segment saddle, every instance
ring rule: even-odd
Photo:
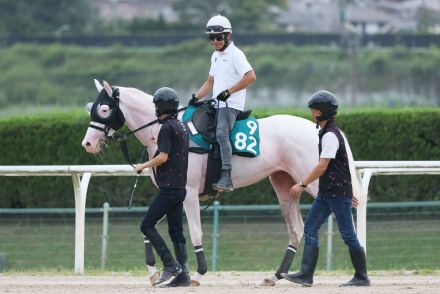
[[[217,142],[216,137],[216,123],[217,125],[216,116],[216,110],[213,104],[212,100],[206,102],[202,102],[196,105],[197,109],[193,113],[191,121],[197,132],[201,134],[205,140],[211,144],[215,144]],[[237,116],[236,121],[247,119],[251,115],[252,110],[248,110],[246,111],[240,111]]]
[[[196,110],[192,113],[191,123],[196,130],[211,146],[208,152],[208,158],[204,190],[199,196],[201,201],[205,201],[211,199],[216,199],[218,192],[212,189],[212,184],[218,181],[220,177],[221,161],[219,146],[216,137],[216,109],[213,100],[203,102],[195,104]],[[248,119],[252,111],[248,110],[249,111],[241,111],[237,116],[236,121]],[[201,153],[207,153],[205,149],[197,147],[190,147],[190,152]]]

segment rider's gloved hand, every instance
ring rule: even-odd
[[[190,100],[189,99],[188,106],[192,106],[196,105],[199,100],[195,95],[196,94],[192,94],[192,98]]]
[[[231,95],[231,94],[228,89],[227,89],[223,91],[218,94],[216,98],[221,101],[226,101]]]

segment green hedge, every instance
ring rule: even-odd
[[[356,160],[440,160],[440,109],[425,109],[376,110],[342,111],[337,118],[337,124],[347,135]],[[110,146],[98,155],[92,155],[85,152],[80,143],[86,131],[89,119],[85,112],[75,111],[36,116],[5,119],[0,119],[1,154],[0,165],[56,165],[79,164],[125,164],[118,145]],[[75,205],[71,177],[0,177],[0,207],[71,207]],[[383,176],[373,177],[370,187],[370,199],[376,201],[440,200],[440,182],[438,176]],[[126,206],[134,181],[134,177],[96,177],[91,180],[87,202],[87,207],[98,207],[106,200],[113,206]],[[255,185],[237,190],[222,196],[221,201],[225,204],[252,204],[277,203],[276,197],[269,183],[265,180]],[[134,205],[147,205],[157,191],[149,180],[139,182]],[[308,112],[295,110],[274,109],[272,110],[258,110],[253,113],[258,117],[279,113],[287,113],[309,118]],[[132,137],[129,141],[129,147],[132,158],[139,158],[142,146]],[[305,202],[310,202],[310,197],[303,197]]]

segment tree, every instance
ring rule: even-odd
[[[232,0],[174,0],[173,7],[179,15],[181,22],[192,26],[196,25],[203,28],[210,17],[217,14],[221,14],[227,17],[231,22],[233,26],[233,31],[246,32],[261,32],[272,31],[276,29],[274,21],[275,17],[281,12],[283,8],[287,7],[287,0],[244,0],[240,1]]]
[[[0,0],[0,33],[10,35],[28,35],[32,34],[47,35],[51,35],[65,31],[69,33],[84,33],[92,31],[98,19],[96,11],[91,7],[89,1],[85,0],[40,0],[36,1],[32,0]]]

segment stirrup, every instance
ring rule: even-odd
[[[220,192],[218,193],[223,192],[232,192],[234,190],[233,186],[229,187],[220,187],[215,184],[214,183],[212,187],[213,189],[214,190]]]
[[[219,191],[212,191],[208,193],[203,193],[199,194],[199,201],[204,202],[208,201],[212,201],[214,199],[218,198],[219,194]]]

